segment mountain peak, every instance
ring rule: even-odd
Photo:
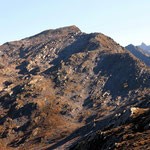
[[[75,25],[70,25],[72,26],[62,27],[62,29],[69,28],[67,29],[72,29],[78,31],[82,31]]]
[[[137,46],[140,48],[144,50],[149,52],[150,50],[150,45],[146,45],[143,41],[141,44],[142,45]]]
[[[136,47],[132,44],[130,44],[125,47]]]
[[[143,42],[142,41],[141,46],[148,46]]]
[[[112,39],[100,33],[91,33],[87,34],[80,31],[75,25],[56,29],[47,30],[28,38],[22,40],[4,44],[0,48],[2,55],[0,58],[0,148],[6,147],[12,149],[38,149],[63,149],[68,148],[74,143],[85,139],[88,135],[102,131],[106,132],[112,137],[103,139],[101,143],[107,140],[112,146],[121,141],[117,139],[113,140],[113,145],[111,140],[114,134],[109,134],[114,127],[125,127],[130,135],[131,131],[127,128],[130,121],[130,107],[137,113],[139,102],[144,108],[149,107],[150,92],[149,94],[150,84],[150,71],[144,63],[132,55]],[[143,137],[143,132],[148,134],[147,130],[149,122],[148,114],[141,121],[145,123],[142,127],[140,122],[138,123],[140,126],[133,128],[134,138],[138,130]],[[91,148],[89,149],[97,150],[97,148],[102,149],[105,144]],[[109,145],[103,149],[112,149]],[[118,134],[124,130],[119,130]],[[136,123],[133,119],[132,123]],[[120,137],[116,134],[116,138]],[[119,138],[124,139],[124,137]]]
[[[81,32],[81,31],[77,26],[73,25],[70,26],[62,27],[52,30],[55,31],[60,31],[71,32],[75,33],[73,32]]]

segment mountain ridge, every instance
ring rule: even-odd
[[[138,47],[139,46],[135,46],[131,44],[125,47],[125,48],[130,51],[133,55],[140,59],[148,66],[150,66],[150,54],[148,53],[144,50]]]
[[[150,45],[147,45],[143,42],[142,41],[141,45],[137,46],[140,48],[144,50],[149,53],[150,53]]]
[[[100,33],[92,33],[88,34],[81,32],[76,26],[71,26],[54,30],[50,30],[22,40],[11,43],[6,43],[0,47],[2,54],[0,60],[1,69],[0,70],[0,109],[1,113],[0,118],[0,145],[4,149],[52,149],[66,149],[75,144],[80,147],[80,141],[84,141],[88,145],[87,139],[89,135],[95,139],[95,134],[104,130],[110,131],[114,128],[120,128],[127,125],[132,118],[132,108],[141,108],[141,113],[146,116],[146,112],[149,107],[150,69],[140,60],[117,43],[112,39]],[[109,147],[115,147],[115,140],[111,146],[109,144],[104,148],[104,142],[98,147],[101,149],[108,149]],[[143,126],[149,125],[146,117],[146,122]],[[149,127],[145,129],[145,133],[149,131]],[[130,145],[132,149],[132,144],[129,140]],[[133,136],[137,133],[133,131]],[[126,135],[129,134],[127,129]],[[121,142],[119,138],[118,143]]]

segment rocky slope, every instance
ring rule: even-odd
[[[133,55],[140,59],[148,66],[150,66],[150,54],[148,53],[144,50],[143,50],[140,48],[131,44],[125,47],[125,48],[130,51]]]
[[[101,149],[118,149],[112,140],[115,137],[115,143],[120,143],[124,142],[122,136],[130,134],[133,130],[133,135],[137,135],[134,129],[134,121],[136,126],[140,124],[138,120],[143,119],[144,125],[142,124],[143,130],[138,131],[143,137],[144,142],[144,134],[149,141],[149,107],[150,69],[144,63],[114,41],[110,38],[100,33],[95,33],[87,34],[82,32],[74,25],[69,27],[61,28],[54,30],[48,30],[31,37],[18,41],[10,42],[6,43],[0,47],[0,112],[0,145],[1,149],[31,149],[35,150],[48,149],[94,149],[95,144],[100,144],[95,147]],[[128,149],[132,149],[132,142],[137,139],[132,139],[127,141],[129,144]],[[132,115],[133,110],[137,110],[137,117]],[[126,149],[126,144],[120,144],[122,148]],[[145,142],[145,146],[149,147],[149,143]],[[108,137],[100,143],[99,140]],[[112,134],[117,132],[116,137]],[[138,144],[134,148],[139,148]],[[92,139],[88,140],[89,135]],[[103,133],[102,136],[98,133]],[[111,142],[111,147],[108,143]]]

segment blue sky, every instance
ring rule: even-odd
[[[0,45],[8,41],[20,40],[21,39],[38,33],[44,30],[49,29],[54,29],[60,27],[72,25],[76,25],[84,32],[90,33],[91,32],[100,32],[105,34],[111,37],[120,44],[124,46],[131,43],[137,45],[144,42],[150,46],[150,0],[0,0]]]

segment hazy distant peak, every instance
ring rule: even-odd
[[[149,52],[150,50],[150,45],[146,45],[143,41],[141,44],[142,45],[137,46],[140,48],[144,50]]]
[[[133,49],[131,50],[137,50],[138,47],[134,46],[136,45],[130,44],[125,47],[127,50],[131,49],[129,50]]]
[[[134,46],[133,44],[129,44],[129,45],[125,47],[128,51],[129,51],[135,56],[143,61],[144,61],[147,66],[150,66],[150,56],[147,52],[147,51],[144,50],[138,46]],[[144,43],[143,44],[144,46]]]
[[[143,42],[142,41],[141,46],[148,46]]]
[[[136,47],[132,44],[130,44],[125,47]]]

